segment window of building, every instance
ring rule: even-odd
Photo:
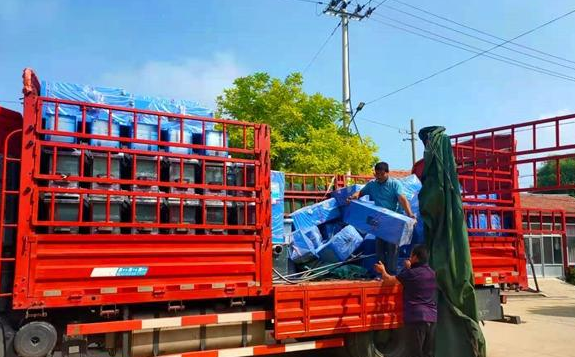
[[[569,264],[575,265],[575,224],[568,224],[566,228],[567,238],[567,242],[568,260]]]

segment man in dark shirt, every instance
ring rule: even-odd
[[[405,268],[399,275],[395,276],[388,274],[384,265],[380,261],[375,267],[376,271],[382,274],[382,280],[389,283],[398,282],[402,284],[403,288],[404,322],[407,340],[406,344],[408,351],[407,357],[433,357],[434,352],[435,327],[437,320],[437,288],[435,272],[428,266],[428,258],[429,254],[427,249],[424,245],[420,245],[413,248],[410,259],[405,261]]]

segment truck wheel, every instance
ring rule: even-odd
[[[401,329],[395,329],[393,330],[388,330],[374,331],[362,333],[355,333],[346,337],[346,346],[349,357],[404,357],[405,347],[403,341],[403,334]]]
[[[57,333],[55,327],[46,322],[35,321],[27,324],[20,328],[16,334],[14,342],[14,347],[18,355],[22,357],[44,357],[51,353],[57,342]]]

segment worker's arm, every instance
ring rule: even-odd
[[[406,213],[408,217],[415,219],[416,219],[416,216],[413,214],[410,203],[404,195],[400,194],[399,196],[398,194],[398,200],[400,204]]]
[[[369,183],[368,183],[359,191],[358,191],[353,194],[348,198],[348,202],[350,202],[352,200],[356,200],[361,197],[366,195],[369,189]]]
[[[395,284],[399,283],[398,279],[394,276],[389,274],[386,270],[384,265],[380,260],[374,267],[376,271],[382,275],[382,280],[384,283],[391,284]]]

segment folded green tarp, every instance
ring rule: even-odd
[[[455,356],[460,357],[486,357],[485,341],[479,325],[469,244],[455,162],[449,137],[445,133],[445,127],[426,127],[419,132],[419,137],[424,141],[426,148],[424,157],[425,163],[422,180],[423,185],[419,197],[421,215],[424,222],[424,231],[427,244],[430,250],[430,265],[436,272],[439,289],[438,306],[438,317],[435,357]]]

